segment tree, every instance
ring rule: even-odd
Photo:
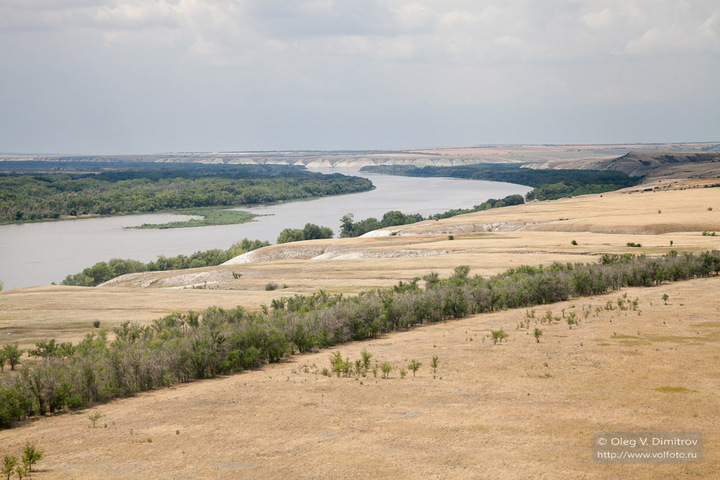
[[[322,227],[315,224],[307,223],[303,229],[286,229],[281,232],[277,239],[277,244],[308,240],[330,238],[334,235],[332,230],[327,227]]]
[[[19,349],[17,344],[8,344],[3,347],[3,352],[6,360],[9,364],[11,366],[11,370],[14,370],[19,363],[19,359],[24,351]]]
[[[540,343],[540,337],[541,337],[543,333],[541,329],[537,328],[535,328],[534,331],[534,336],[535,338],[537,343]]]
[[[278,244],[294,242],[301,241],[305,239],[303,234],[303,230],[297,229],[288,229],[290,228],[282,230],[277,239]]]
[[[501,343],[503,339],[507,339],[508,335],[502,328],[498,330],[491,331],[492,336],[494,344]]]
[[[412,360],[409,364],[408,368],[413,372],[413,377],[415,377],[417,371],[420,367],[422,364],[423,363],[416,361],[418,360]]]
[[[334,234],[330,228],[326,227],[322,227],[311,223],[307,223],[302,230],[303,236],[305,240],[319,239],[332,238]]]
[[[341,226],[340,237],[343,238],[356,237],[355,232],[354,215],[351,213],[344,215],[341,219]]]
[[[17,457],[13,455],[4,455],[3,463],[0,469],[0,473],[6,476],[6,479],[9,480],[14,471],[16,465],[17,465],[18,461]]]
[[[26,442],[23,450],[22,461],[28,473],[32,473],[32,466],[36,463],[43,457],[44,453],[42,450],[38,450],[35,445],[30,443],[31,442]]]

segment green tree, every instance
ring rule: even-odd
[[[32,466],[39,461],[43,457],[44,453],[42,450],[38,450],[35,445],[27,441],[23,449],[22,461],[28,473],[32,473]]]
[[[288,228],[281,231],[281,232],[277,238],[277,242],[278,244],[294,242],[305,240],[303,233],[303,230],[297,229],[292,229]]]
[[[492,336],[494,345],[495,344],[500,343],[509,336],[508,335],[502,328],[498,330],[491,331]]]
[[[10,366],[12,371],[19,364],[19,360],[24,350],[19,349],[17,344],[8,344],[3,347],[4,356],[6,360]]]
[[[307,223],[302,230],[304,240],[321,239],[332,238],[334,234],[330,228],[326,227],[322,227],[311,223]]]
[[[535,328],[533,333],[537,343],[540,343],[540,338],[543,334],[543,331],[540,329],[539,328]]]
[[[355,231],[354,216],[352,213],[348,213],[341,218],[341,223],[340,238],[346,238],[355,237]]]
[[[9,480],[11,476],[14,472],[15,467],[18,463],[17,457],[13,455],[4,455],[2,467],[0,467],[0,473],[6,476],[6,480]]]
[[[408,369],[412,371],[413,373],[413,377],[415,377],[417,371],[423,363],[416,361],[418,360],[413,360],[408,364]]]

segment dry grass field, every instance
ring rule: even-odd
[[[373,478],[499,479],[716,478],[720,467],[720,398],[717,394],[720,365],[720,278],[715,277],[578,299],[535,308],[534,318],[525,310],[510,310],[429,326],[336,348],[345,358],[358,359],[363,348],[373,355],[372,362],[389,362],[394,368],[389,377],[340,378],[323,376],[331,351],[296,356],[257,371],[150,392],[79,412],[34,420],[0,434],[0,454],[16,452],[29,440],[47,452],[34,479]],[[471,273],[490,275],[518,265],[594,261],[604,253],[665,253],[671,249],[701,251],[720,247],[720,237],[702,236],[702,231],[720,231],[720,190],[695,181],[662,182],[627,191],[511,207],[391,229],[366,238],[319,241],[269,247],[248,255],[250,262],[182,272],[167,272],[130,276],[94,289],[51,286],[0,292],[0,336],[27,345],[41,338],[76,339],[91,330],[94,319],[106,328],[124,321],[149,322],[171,311],[200,310],[210,305],[258,307],[278,297],[323,290],[351,294],[367,288],[384,287],[435,271],[446,277],[456,265],[471,265]],[[592,460],[592,435],[606,431],[702,432],[705,444],[703,461],[695,465],[603,465]],[[510,335],[506,342],[494,346],[489,332],[502,327]],[[423,363],[416,376],[399,374],[413,359]],[[562,317],[575,311],[581,325],[570,329]],[[560,321],[540,323],[547,310]],[[544,331],[539,344],[531,334],[535,326]],[[435,354],[440,362],[434,376],[429,364]],[[96,412],[102,415],[94,429],[88,416]],[[267,283],[278,283],[279,290],[265,291]]]

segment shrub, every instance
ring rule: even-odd
[[[537,328],[535,328],[533,333],[534,337],[535,338],[537,343],[540,343],[540,337],[543,335],[543,331],[541,329]]]
[[[430,363],[433,373],[434,378],[437,372],[437,371],[439,360],[437,355],[434,355],[431,360],[431,365]]]
[[[37,449],[34,444],[29,443],[27,441],[23,449],[22,462],[28,474],[32,472],[32,466],[39,461],[43,457],[44,453],[43,451]]]
[[[386,362],[381,365],[382,377],[383,378],[387,379],[393,368],[389,363]]]
[[[92,428],[96,428],[96,423],[99,419],[103,417],[102,413],[96,412],[93,414],[88,416],[88,417],[92,424]]]
[[[9,455],[5,454],[3,459],[3,463],[0,469],[0,473],[6,476],[6,479],[9,480],[14,471],[15,468],[18,463],[17,457],[13,455]]]
[[[369,368],[370,364],[370,360],[372,356],[365,348],[361,352],[362,362],[362,366],[366,372]]]
[[[19,349],[17,344],[8,344],[3,347],[3,351],[5,360],[10,366],[11,370],[15,370],[15,366],[19,365],[19,360],[24,350]]]
[[[492,331],[491,332],[494,344],[500,343],[509,336],[502,328],[501,329]]]
[[[407,368],[413,372],[413,377],[415,377],[417,371],[423,363],[417,361],[417,360],[412,359],[414,360],[411,360]]]
[[[273,291],[279,288],[279,286],[277,283],[273,283],[271,282],[266,284],[265,289],[267,291]]]

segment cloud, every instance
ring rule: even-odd
[[[315,126],[351,124],[359,128],[353,112],[364,112],[367,125],[377,118],[402,119],[404,111],[411,116],[439,114],[442,119],[477,118],[494,112],[553,109],[556,105],[575,108],[614,105],[662,104],[672,101],[720,106],[720,92],[712,81],[720,76],[720,3],[714,0],[429,0],[0,0],[0,123],[0,138],[15,111],[30,118],[48,115],[60,122],[66,113],[73,118],[126,115],[126,128],[150,137],[168,115],[188,133],[195,129],[212,139],[201,119],[218,131],[231,136],[238,118],[245,118],[243,126],[251,133],[254,118],[270,129],[281,115],[302,120],[304,130],[310,135]],[[443,130],[461,127],[450,123]]]
[[[304,54],[366,56],[370,59],[460,62],[512,62],[570,60],[589,58],[598,54],[639,55],[668,51],[718,51],[720,47],[720,5],[713,1],[677,2],[673,0],[558,0],[551,2],[536,0],[510,0],[480,3],[456,0],[439,3],[428,0],[312,0],[298,1],[276,0],[6,0],[0,8],[0,30],[74,30],[80,28],[98,31],[109,43],[145,44],[155,34],[165,44],[170,40],[191,54],[216,61],[226,56],[231,64],[234,57],[248,58],[249,52],[274,55],[293,50]]]

